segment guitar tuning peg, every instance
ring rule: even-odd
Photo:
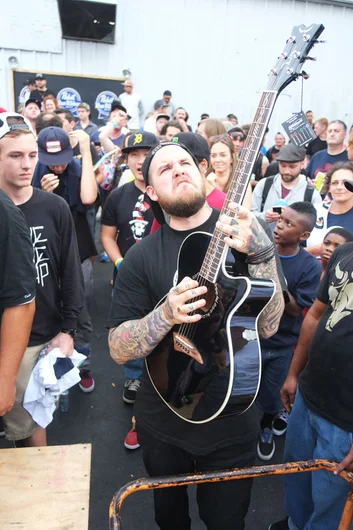
[[[301,75],[304,80],[310,79],[308,78],[311,76],[304,71],[302,71]]]
[[[317,59],[318,58],[314,57],[307,56],[305,60],[316,61]]]

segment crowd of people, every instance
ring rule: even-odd
[[[232,112],[224,120],[202,114],[196,132],[192,132],[187,111],[174,105],[171,92],[166,90],[147,115],[131,80],[126,80],[119,100],[113,101],[108,119],[102,127],[91,121],[89,104],[81,102],[76,116],[61,107],[40,73],[31,82],[21,114],[0,109],[0,411],[6,436],[16,446],[46,446],[46,433],[23,407],[24,392],[41,352],[58,348],[68,358],[75,350],[86,357],[80,368],[80,389],[87,394],[96,389],[90,366],[92,325],[90,313],[93,294],[93,263],[96,257],[97,221],[102,225],[99,234],[104,251],[98,259],[113,265],[111,303],[106,322],[110,355],[124,369],[125,383],[121,391],[123,403],[133,405],[132,426],[123,443],[128,450],[142,449],[146,471],[153,476],[252,466],[256,457],[269,462],[276,451],[275,438],[286,434],[284,462],[322,458],[337,462],[335,475],[323,471],[285,477],[285,504],[288,517],[271,525],[272,530],[337,529],[349,486],[337,476],[343,469],[353,469],[352,362],[350,353],[353,300],[352,280],[353,226],[353,131],[340,119],[315,118],[311,110],[305,114],[317,137],[305,147],[297,147],[278,131],[270,148],[260,147],[241,205],[228,202],[228,215],[219,215],[234,180],[251,125],[240,125]],[[255,405],[239,416],[226,416],[198,425],[186,422],[172,412],[157,395],[144,367],[144,360],[176,325],[194,324],[201,318],[199,309],[207,305],[207,288],[192,278],[175,275],[179,250],[184,238],[196,231],[212,233],[216,227],[222,233],[233,257],[232,274],[272,280],[276,287],[274,296],[259,317],[258,328],[261,351],[262,376]],[[199,485],[197,498],[200,516],[209,530],[243,529],[250,501],[252,481],[247,480]],[[186,488],[154,490],[156,523],[162,530],[191,529]]]

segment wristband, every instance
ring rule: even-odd
[[[118,270],[123,260],[123,258],[118,258],[115,262],[114,264],[116,269],[117,270]]]
[[[61,328],[61,333],[67,334],[71,336],[74,339],[77,333],[77,330],[75,329],[67,329],[63,328],[62,330]]]
[[[269,246],[264,249],[257,252],[249,256],[248,257],[245,261],[248,264],[255,265],[263,263],[267,263],[269,261],[274,257],[275,253],[275,246],[272,242]]]

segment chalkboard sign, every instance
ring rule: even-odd
[[[47,87],[55,93],[60,107],[70,110],[77,118],[77,107],[81,101],[89,104],[91,108],[91,120],[95,123],[102,124],[108,116],[112,101],[118,97],[123,91],[122,83],[126,78],[116,78],[76,75],[77,74],[52,73],[41,71],[45,76],[47,80]],[[13,69],[13,108],[17,109],[19,103],[23,102],[24,93],[26,89],[25,85],[26,81],[29,77],[35,77],[36,73],[30,71]]]

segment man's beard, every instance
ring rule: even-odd
[[[282,177],[284,181],[290,183],[297,179],[300,176],[301,172],[298,173],[298,174],[294,176],[290,176],[288,174],[285,178],[283,177]]]
[[[184,218],[188,218],[194,215],[201,209],[204,204],[206,199],[206,195],[205,186],[202,181],[202,185],[199,190],[195,190],[191,195],[187,195],[176,199],[177,198],[168,199],[163,196],[159,196],[158,202],[163,210],[169,215],[173,217]]]

